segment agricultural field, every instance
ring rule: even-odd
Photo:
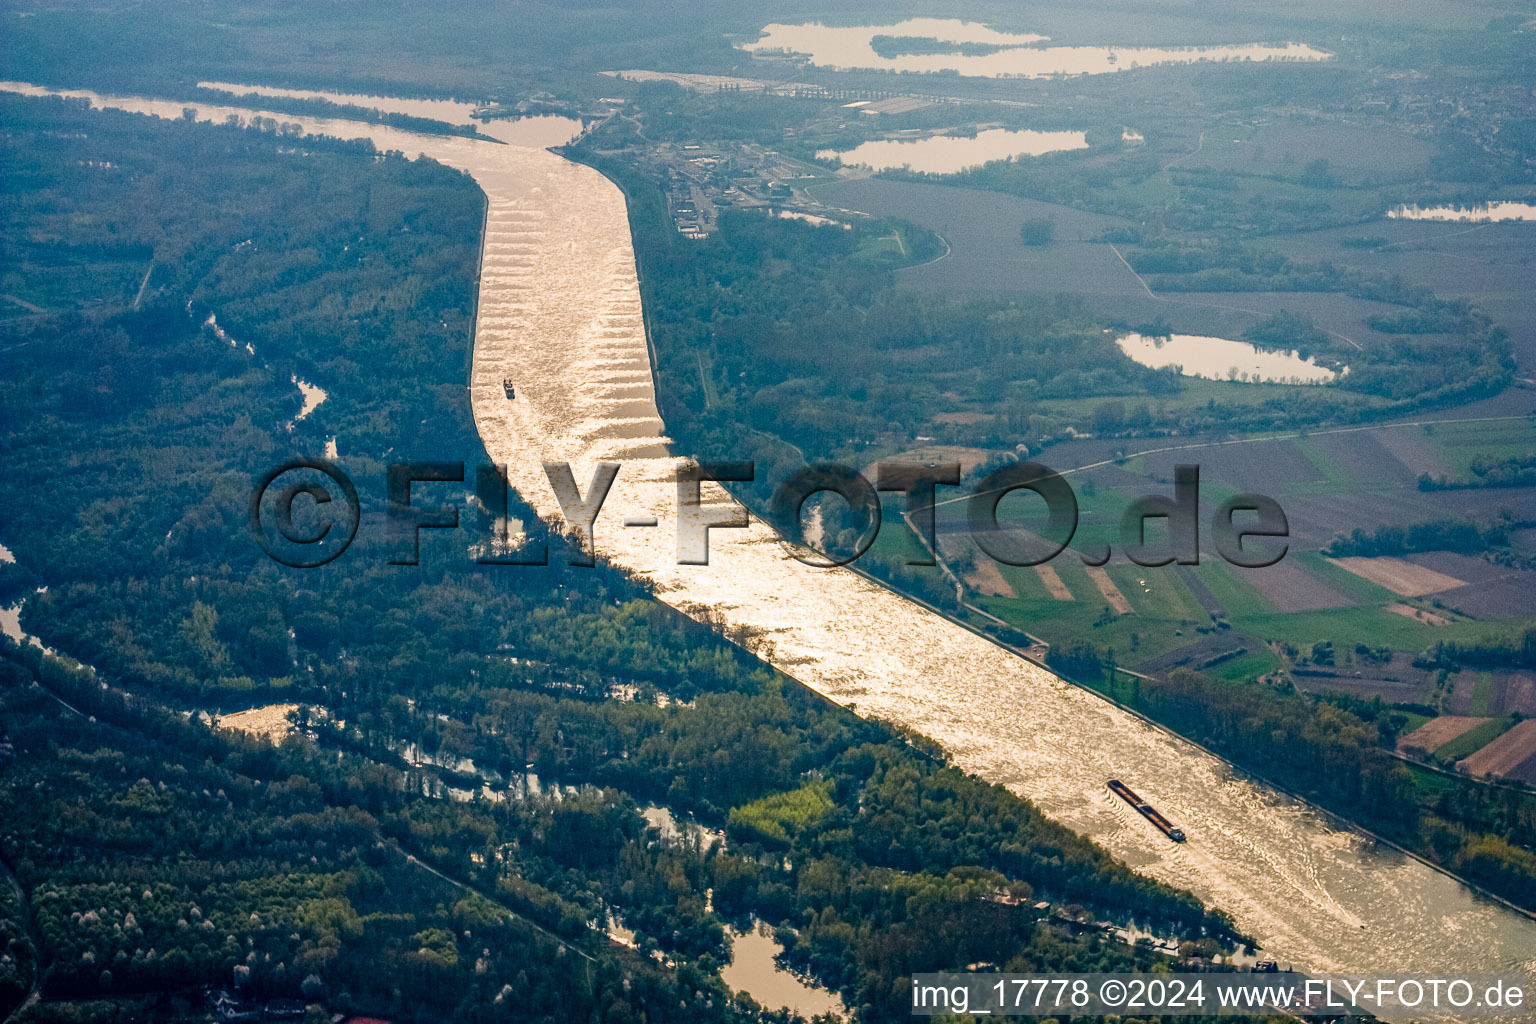
[[[1367,580],[1404,597],[1418,597],[1464,586],[1463,581],[1401,559],[1392,557],[1349,557],[1329,560],[1335,564]]]
[[[1471,464],[1478,459],[1502,459],[1527,455],[1536,447],[1536,425],[1528,418],[1482,422],[1450,422],[1436,425],[1432,430],[1422,431],[1424,445],[1437,455],[1445,472],[1453,479],[1465,479],[1472,474]]]
[[[1237,338],[1281,310],[1305,316],[1360,345],[1383,344],[1391,340],[1365,323],[1369,317],[1393,312],[1400,307],[1333,292],[1256,292],[1214,293],[1165,290],[1155,278],[1143,279],[1124,261],[1124,247],[1101,240],[1108,231],[1131,228],[1133,221],[1060,204],[947,185],[864,178],[813,186],[810,193],[831,208],[908,219],[942,236],[949,249],[935,261],[897,272],[901,286],[924,290],[1002,296],[1066,294],[1080,298],[1100,318],[1129,325],[1161,320],[1181,332]],[[1048,218],[1056,228],[1053,242],[1040,248],[1021,245],[1018,237],[1025,220]]]
[[[949,245],[949,254],[932,263],[899,271],[897,280],[904,286],[927,289],[1001,293],[1030,292],[1040,294],[1086,290],[1093,295],[1145,296],[1141,285],[1108,245],[1090,242],[1111,228],[1128,226],[1128,221],[1055,204],[971,189],[868,178],[812,186],[810,194],[834,209],[854,210],[879,217],[902,217],[939,234]],[[1032,249],[1019,244],[1020,229],[1026,220],[1044,217],[1055,222],[1055,243]]]
[[[1512,718],[1494,718],[1477,721],[1470,727],[1432,750],[1432,758],[1446,764],[1453,764],[1483,751],[1491,744],[1510,731],[1515,722]],[[1486,757],[1476,763],[1487,765],[1492,763]],[[1475,774],[1487,774],[1486,770]]]
[[[12,242],[4,273],[0,275],[0,327],[11,328],[61,310],[89,310],[126,309],[132,306],[152,262],[150,252],[132,246],[84,255],[62,250],[40,238]]]
[[[1473,777],[1488,777],[1528,783],[1536,782],[1536,719],[1507,716],[1491,718],[1444,715],[1428,721],[1399,738],[1398,750],[1405,755],[1456,769]]]
[[[1490,775],[1536,784],[1536,719],[1527,719],[1518,723],[1464,759],[1462,763],[1463,770],[1475,776]]]
[[[1416,750],[1430,755],[1452,741],[1488,722],[1488,718],[1448,715],[1430,719],[1419,727],[1399,737],[1398,750],[1405,752]]]
[[[1400,275],[1413,284],[1431,286],[1443,297],[1465,299],[1487,312],[1508,330],[1526,379],[1536,367],[1536,297],[1528,286],[1532,272],[1532,251],[1536,244],[1536,224],[1519,222],[1474,224],[1381,219],[1362,224],[1267,237],[1265,243],[1294,258],[1332,261],[1338,265]]]
[[[1070,441],[1046,450],[1040,459],[1069,474],[1080,512],[1074,545],[1044,566],[992,566],[967,538],[964,501],[941,497],[937,515],[944,558],[963,564],[969,605],[1062,649],[1086,643],[1121,667],[1153,677],[1186,667],[1226,680],[1288,681],[1302,691],[1343,695],[1410,708],[1422,728],[1404,742],[1440,763],[1514,779],[1524,771],[1519,738],[1503,739],[1519,715],[1536,715],[1536,673],[1466,668],[1445,678],[1415,660],[1438,642],[1474,643],[1511,634],[1536,619],[1536,573],[1470,553],[1430,551],[1375,557],[1327,557],[1321,550],[1337,535],[1364,525],[1417,522],[1458,506],[1435,503],[1481,492],[1420,492],[1416,482],[1423,471],[1464,473],[1473,459],[1513,451],[1534,438],[1530,422],[1515,419],[1479,435],[1469,424],[1387,425],[1225,443],[1214,440]],[[1144,495],[1171,495],[1174,466],[1188,461],[1200,465],[1201,563],[1147,568],[1131,563],[1119,548],[1119,521],[1131,502]],[[1216,553],[1207,521],[1222,497],[1241,492],[1269,493],[1286,509],[1293,536],[1286,557],[1272,567],[1253,569],[1229,565]],[[998,518],[1009,530],[1043,530],[1043,505],[1032,496],[1004,498]],[[1106,542],[1114,547],[1113,557],[1102,569],[1085,565],[1080,553],[1098,550]]]
[[[1265,123],[1218,125],[1207,131],[1200,152],[1178,162],[1179,168],[1200,168],[1261,176],[1274,174],[1295,175],[1313,160],[1326,160],[1330,173],[1348,183],[1397,179],[1423,169],[1434,150],[1426,141],[1399,131],[1365,126],[1305,122],[1299,119],[1265,119]]]

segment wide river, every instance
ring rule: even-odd
[[[176,119],[189,104],[203,121],[258,114],[332,136],[371,139],[379,148],[421,153],[471,174],[489,198],[471,386],[478,429],[492,458],[509,466],[512,485],[543,515],[559,512],[541,462],[569,461],[584,492],[598,460],[623,463],[595,530],[598,551],[652,580],[662,600],[692,614],[707,609],[768,636],[764,654],[776,666],[856,712],[902,722],[939,741],[958,765],[1008,787],[1150,876],[1187,889],[1226,911],[1281,962],[1315,970],[1410,972],[1536,970],[1536,922],[1345,826],[1315,808],[1233,771],[1227,764],[845,569],[812,569],[788,557],[766,525],[711,531],[708,566],[677,565],[675,465],[657,408],[624,197],[602,174],[540,148],[565,140],[578,126],[569,121],[494,122],[481,130],[505,142],[417,135],[381,126],[211,105],[76,93],[95,104]],[[1175,846],[1111,795],[1104,783],[1121,777],[1188,833],[1188,843]],[[418,113],[408,102],[374,98],[370,105]],[[624,517],[655,516],[656,527],[623,527]],[[43,95],[46,90],[0,82],[2,90]],[[502,379],[516,382],[517,400],[504,398]]]

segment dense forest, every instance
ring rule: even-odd
[[[743,1020],[717,982],[690,970],[664,971],[640,956],[592,955],[510,913],[500,902],[424,868],[404,854],[378,816],[379,801],[399,796],[385,772],[316,759],[299,746],[280,751],[263,741],[240,740],[172,715],[125,711],[86,677],[72,693],[63,668],[10,655],[1,664],[4,726],[18,742],[18,760],[0,785],[6,815],[2,849],[28,891],[46,973],[45,999],[22,1020],[161,1020],[196,1009],[198,984],[229,983],[236,966],[246,969],[252,996],[298,995],[343,1011],[372,1010],[410,1020],[482,1020],[627,1019],[620,1007],[645,1006],[651,1020]],[[90,709],[90,717],[69,710],[35,686],[34,669]],[[530,969],[570,959],[571,971]]]
[[[1449,519],[1415,523],[1405,527],[1387,526],[1368,531],[1357,528],[1349,533],[1337,535],[1323,551],[1330,557],[1362,556],[1367,557],[1392,556],[1428,551],[1453,551],[1473,554],[1482,553],[1507,544],[1510,530],[1527,524],[1514,522],[1512,514],[1506,515],[1486,526],[1462,519]]]
[[[1236,942],[1228,921],[1187,894],[1144,879],[1002,789],[946,766],[930,745],[832,706],[767,667],[720,630],[682,618],[611,567],[564,568],[557,537],[524,512],[530,534],[557,548],[550,567],[475,566],[460,543],[425,543],[420,567],[391,566],[381,523],[366,518],[353,551],[320,570],[288,570],[262,555],[244,521],[253,478],[291,453],[318,454],[331,438],[369,507],[381,507],[386,458],[483,460],[464,391],[481,195],[461,174],[358,146],[237,129],[87,111],[72,103],[4,98],[4,283],[38,310],[4,323],[4,538],[17,561],[0,566],[3,603],[21,600],[21,625],[63,656],[6,645],[0,727],[16,750],[0,775],[0,851],[31,910],[0,904],[11,953],[0,981],[11,994],[40,967],[43,997],[26,1020],[167,1018],[239,967],[250,991],[417,1020],[727,1020],[756,1014],[721,986],[725,924],[761,919],[778,928],[790,961],[837,989],[870,1020],[903,1015],[910,972],[979,961],[1029,967],[1128,967],[1160,956],[1040,915],[1031,900],[1181,938]],[[209,717],[279,700],[297,704],[282,746],[209,725]],[[665,838],[640,812],[654,806],[727,832],[722,842]],[[608,942],[602,923],[611,914],[635,933],[634,952]],[[327,399],[303,418],[298,379],[324,387]]]

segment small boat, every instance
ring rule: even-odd
[[[514,383],[509,379],[504,379],[502,383],[506,399],[511,400],[516,398]]]
[[[1133,791],[1118,779],[1111,779],[1106,783],[1110,791],[1128,803],[1139,813],[1173,841],[1181,843],[1186,841],[1186,837],[1182,830],[1176,827],[1148,803],[1144,801]]]

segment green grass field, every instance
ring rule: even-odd
[[[1511,715],[1491,720],[1475,727],[1435,749],[1432,755],[1436,760],[1447,764],[1469,755],[1491,742],[1510,728],[1516,721]]]
[[[1420,428],[1423,440],[1463,477],[1471,477],[1471,462],[1480,456],[1497,460],[1529,455],[1536,447],[1536,422],[1528,418],[1523,420],[1435,424],[1432,428]]]
[[[1181,390],[1175,395],[1154,397],[1140,394],[1098,395],[1087,398],[1042,399],[1036,404],[1042,413],[1069,418],[1087,416],[1103,402],[1116,398],[1129,405],[1145,402],[1154,416],[1173,416],[1207,407],[1212,401],[1235,415],[1258,410],[1268,402],[1284,400],[1294,396],[1296,389],[1294,385],[1232,382],[1188,377],[1181,379]],[[1392,404],[1389,399],[1336,389],[1331,396],[1353,408],[1378,408]],[[1143,447],[1142,442],[1128,441],[1127,448]]]
[[[1282,667],[1281,659],[1272,651],[1265,649],[1257,651],[1252,651],[1237,658],[1203,669],[1207,674],[1226,680],[1235,682],[1255,678],[1276,671]]]
[[[1509,630],[1504,626],[1465,620],[1438,627],[1433,627],[1379,607],[1357,607],[1248,617],[1233,625],[1269,640],[1287,642],[1302,647],[1323,641],[1332,641],[1336,647],[1353,647],[1355,643],[1390,647],[1396,650],[1415,652],[1425,649],[1438,640],[1474,641],[1504,636]]]
[[[1431,804],[1447,796],[1453,796],[1464,789],[1470,782],[1453,778],[1428,769],[1411,764],[1404,764],[1421,803]]]
[[[1244,580],[1242,570],[1230,566],[1216,559],[1206,559],[1198,566],[1191,568],[1195,578],[1207,588],[1229,618],[1235,620],[1248,616],[1274,613],[1274,608],[1259,590]]]
[[[1134,566],[1113,566],[1109,575],[1133,607],[1133,613],[1105,618],[1107,602],[1077,559],[1065,556],[1049,563],[1076,598],[1070,602],[1051,599],[1033,568],[1001,567],[1002,573],[1022,598],[973,597],[977,606],[1019,628],[1063,647],[1080,641],[1104,649],[1112,649],[1119,664],[1133,664],[1169,653],[1197,639],[1196,627],[1208,621],[1196,602],[1173,573]],[[1137,583],[1144,578],[1152,588],[1148,592]]]
[[[1357,489],[1359,482],[1349,478],[1329,457],[1325,455],[1312,437],[1304,435],[1295,439],[1292,443],[1317,470],[1323,478],[1323,482],[1332,487]]]
[[[1365,605],[1384,605],[1398,602],[1402,599],[1394,593],[1335,564],[1316,551],[1303,551],[1292,554],[1310,571],[1320,577],[1336,590],[1357,603]]]
[[[1206,619],[1206,613],[1175,572],[1168,568],[1151,569],[1133,565],[1120,564],[1106,567],[1108,574],[1129,602],[1136,613],[1151,618],[1193,622],[1200,622]]]
[[[880,558],[896,558],[905,561],[929,557],[928,553],[909,527],[903,517],[904,502],[900,495],[882,495],[881,500],[881,529],[871,549],[871,554]]]
[[[1468,713],[1473,716],[1480,717],[1485,717],[1489,715],[1494,683],[1494,678],[1492,673],[1488,671],[1479,671],[1477,675],[1473,693],[1470,699]]]
[[[1025,567],[999,566],[999,570],[1022,602],[1042,602],[1053,600],[1034,569]]]

